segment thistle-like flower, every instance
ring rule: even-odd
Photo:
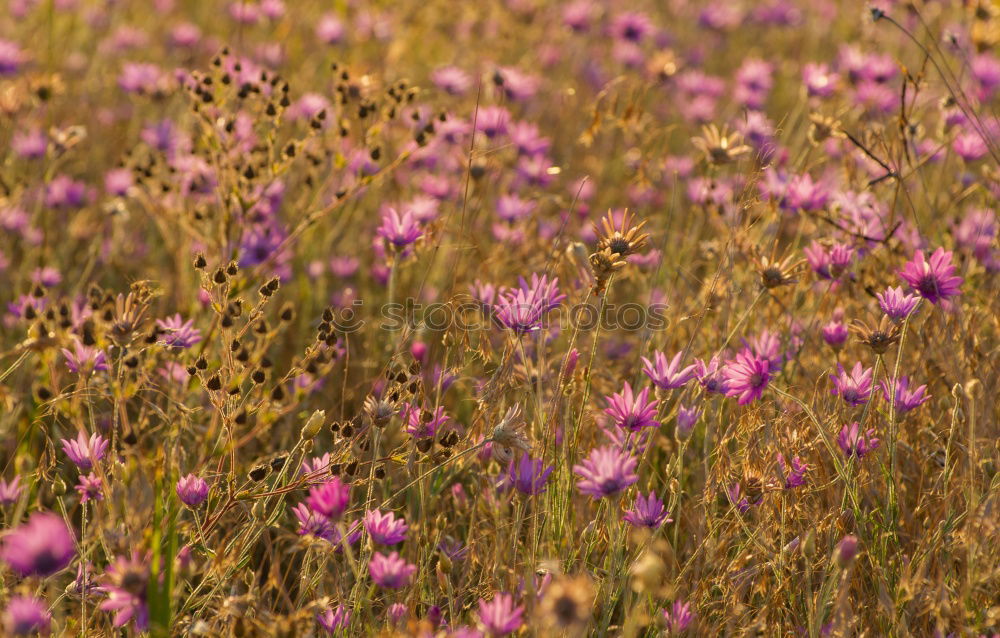
[[[702,126],[702,135],[691,139],[693,145],[703,153],[707,162],[716,165],[721,165],[733,162],[739,157],[751,151],[751,147],[742,143],[743,139],[739,133],[730,133],[725,125],[721,130],[714,124]]]
[[[626,511],[623,518],[632,525],[638,527],[645,527],[651,529],[657,529],[665,523],[672,522],[664,504],[652,490],[648,495],[637,494],[633,509]]]
[[[859,318],[852,321],[850,328],[858,337],[859,342],[867,346],[877,354],[883,354],[893,345],[899,342],[901,334],[899,325],[892,322],[887,315],[883,315],[876,327],[871,327]]]
[[[886,402],[894,402],[896,414],[903,415],[918,407],[930,399],[930,395],[925,394],[927,386],[923,385],[911,389],[909,385],[909,377],[903,376],[898,379],[894,385],[884,378],[879,384]]]
[[[479,599],[479,609],[478,614],[480,622],[489,635],[497,637],[506,636],[516,631],[522,624],[523,607],[515,605],[513,598],[510,594],[500,593],[488,602],[484,599]]]
[[[629,383],[625,382],[623,390],[619,393],[613,394],[609,399],[609,407],[605,409],[605,413],[614,418],[618,427],[634,431],[647,427],[659,427],[660,423],[656,419],[657,400],[649,400],[649,388],[645,388],[638,393],[634,393]]]
[[[638,481],[638,476],[634,473],[637,466],[637,459],[628,453],[613,445],[593,449],[588,457],[580,464],[574,466],[573,471],[582,478],[577,484],[577,488],[583,493],[597,499],[614,496]]]
[[[681,368],[680,364],[683,352],[679,352],[668,362],[666,355],[656,350],[653,354],[653,361],[642,357],[644,365],[643,371],[659,390],[669,390],[681,388],[689,382],[695,375],[696,368],[694,364]]]
[[[680,599],[676,599],[670,609],[663,609],[662,613],[666,627],[668,636],[680,634],[686,630],[694,619],[694,614],[690,609],[690,603],[687,603]]]
[[[952,262],[952,252],[939,247],[927,260],[922,251],[916,251],[913,260],[904,265],[898,274],[900,278],[914,289],[917,294],[934,304],[961,293],[960,289],[963,279],[955,275],[956,267]]]
[[[635,217],[626,209],[621,215],[620,220],[616,223],[614,214],[610,210],[601,221],[601,228],[594,227],[595,232],[599,237],[597,252],[607,250],[623,259],[642,250],[646,246],[649,234],[641,232],[647,221],[635,224]]]
[[[872,390],[874,372],[872,368],[863,368],[861,363],[857,362],[849,373],[838,363],[838,374],[829,376],[834,385],[832,393],[840,396],[848,405],[855,407],[864,404],[869,400]]]
[[[883,292],[876,294],[879,306],[886,316],[894,322],[899,323],[905,320],[913,311],[919,302],[919,297],[915,295],[905,293],[901,287],[889,287]]]
[[[378,510],[369,510],[363,518],[364,527],[374,542],[383,545],[395,545],[405,540],[408,526],[402,517],[396,518],[393,512],[382,513]]]
[[[846,457],[856,456],[860,460],[867,454],[878,447],[880,440],[874,436],[876,432],[872,427],[863,433],[860,429],[860,423],[854,422],[849,425],[844,425],[839,434],[837,440],[839,446]]]

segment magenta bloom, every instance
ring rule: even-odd
[[[515,606],[513,598],[510,594],[500,593],[487,603],[484,598],[479,600],[479,619],[488,634],[492,636],[506,636],[518,630],[522,624],[523,607]]]
[[[331,519],[340,519],[348,506],[350,498],[350,485],[343,483],[338,476],[310,489],[306,502],[310,509]]]
[[[895,385],[895,393],[891,392],[891,384],[886,380],[882,380],[879,384],[886,402],[891,402],[893,393],[894,395],[895,410],[900,416],[918,407],[930,399],[930,395],[925,395],[927,385],[921,385],[914,389],[910,389],[908,377],[904,376],[899,378]]]
[[[48,635],[50,630],[51,616],[45,601],[31,596],[17,595],[11,597],[3,614],[3,626],[8,636]]]
[[[546,275],[533,274],[530,283],[520,277],[519,287],[501,292],[495,304],[496,318],[501,324],[519,335],[539,330],[546,314],[560,304],[566,297],[558,292],[558,278],[549,279]]]
[[[913,260],[905,264],[898,274],[901,279],[909,285],[922,297],[935,304],[947,298],[961,294],[960,287],[963,281],[961,277],[955,276],[956,267],[952,262],[952,252],[939,247],[927,261],[922,251],[916,251]]]
[[[401,216],[395,208],[389,207],[383,216],[381,225],[377,229],[376,233],[397,249],[402,249],[412,244],[421,237],[423,233],[412,211],[407,210]]]
[[[752,502],[748,496],[742,495],[742,489],[740,483],[737,482],[730,485],[727,489],[727,496],[729,500],[738,511],[742,514],[749,510],[751,506],[759,505],[763,500],[762,494]]]
[[[841,321],[835,320],[826,324],[821,327],[821,335],[823,339],[828,345],[837,350],[843,347],[849,336],[849,328]]]
[[[676,419],[677,434],[682,438],[688,437],[701,416],[702,410],[695,406],[689,408],[679,403]]]
[[[725,366],[724,371],[726,388],[725,392],[726,396],[738,398],[738,405],[745,405],[759,398],[769,383],[771,364],[767,358],[759,357],[752,354],[749,349],[745,349],[736,355],[735,359]]]
[[[164,333],[161,337],[160,341],[165,345],[178,348],[188,348],[201,341],[201,332],[193,326],[193,319],[184,321],[180,314],[175,315],[162,320],[157,320],[156,324]]]
[[[707,393],[714,393],[725,394],[727,386],[724,373],[726,368],[719,356],[715,354],[707,363],[701,359],[695,359],[695,376]]]
[[[545,467],[543,460],[532,460],[528,454],[524,453],[519,460],[510,459],[506,473],[501,480],[500,489],[506,489],[512,486],[524,495],[537,495],[545,492],[547,480],[555,466]]]
[[[332,542],[335,534],[334,526],[328,518],[314,511],[304,502],[290,508],[298,521],[299,527],[297,533],[304,536],[311,536]]]
[[[87,475],[80,474],[79,478],[79,482],[74,488],[81,496],[80,500],[81,504],[85,503],[91,500],[103,500],[103,485],[99,476],[94,473]]]
[[[609,406],[604,412],[614,418],[616,425],[621,428],[636,431],[646,427],[659,427],[660,423],[656,419],[657,400],[648,401],[649,387],[634,395],[629,382],[625,382],[623,390],[612,395],[609,400]]]
[[[374,542],[383,545],[395,545],[406,540],[406,534],[408,530],[408,526],[403,518],[396,518],[393,512],[383,513],[377,510],[369,510],[363,518],[364,527]]]
[[[800,460],[798,456],[793,457],[791,461],[790,466],[786,465],[786,459],[781,453],[777,453],[777,458],[778,466],[781,474],[784,478],[784,489],[790,489],[802,486],[806,483],[805,475],[808,470],[808,466]]]
[[[884,292],[875,294],[880,308],[892,321],[898,323],[906,319],[918,304],[919,299],[916,295],[906,294],[901,287],[888,287]]]
[[[412,576],[417,570],[416,566],[408,563],[398,555],[397,551],[390,554],[374,553],[369,563],[369,572],[373,581],[379,586],[389,589],[399,589],[408,585]]]
[[[120,555],[105,571],[106,582],[101,589],[108,597],[100,606],[100,610],[116,612],[112,623],[114,627],[121,627],[132,621],[139,632],[144,631],[149,626],[149,612],[146,597],[149,574],[148,568],[138,554],[134,554],[130,559]]]
[[[663,502],[651,490],[647,496],[637,495],[633,509],[626,511],[624,515],[624,520],[637,527],[646,527],[655,530],[665,523],[672,522]]]
[[[829,375],[834,385],[832,393],[839,396],[849,405],[854,407],[864,404],[869,400],[873,387],[873,368],[863,368],[861,363],[857,362],[849,374],[838,362],[838,375]]]
[[[332,609],[328,608],[317,614],[316,619],[318,624],[326,631],[330,633],[334,633],[341,629],[346,629],[350,622],[351,616],[351,611],[341,604]]]
[[[61,517],[53,513],[45,512],[37,512],[32,514],[27,522],[13,529],[3,536],[0,548],[0,558],[4,561],[16,572],[22,576],[36,575],[49,576],[58,572],[68,566],[76,554],[75,543],[70,531]]]
[[[402,417],[405,422],[404,428],[406,432],[415,438],[433,438],[444,424],[448,422],[448,417],[444,412],[444,406],[438,406],[433,412],[408,403],[402,410]]]
[[[879,439],[874,437],[875,429],[869,429],[863,433],[860,430],[860,426],[858,422],[854,422],[849,425],[845,425],[840,432],[837,440],[838,444],[847,458],[854,456],[860,459],[879,446]]]
[[[853,258],[855,249],[845,244],[837,243],[828,249],[815,240],[803,251],[812,269],[823,279],[836,279],[846,270]]]
[[[83,471],[90,471],[94,464],[104,458],[108,448],[109,443],[104,437],[96,433],[92,434],[88,439],[81,429],[75,439],[62,439],[61,442],[65,455]]]
[[[83,345],[81,342],[75,340],[73,352],[63,347],[62,353],[66,359],[66,364],[70,371],[74,373],[88,375],[93,372],[100,371],[106,371],[108,368],[106,356],[103,350]]]
[[[198,507],[207,499],[209,491],[209,485],[205,480],[193,474],[189,474],[179,479],[176,485],[176,491],[178,496],[182,503],[192,508]]]
[[[9,505],[18,501],[23,490],[23,486],[20,485],[20,475],[13,478],[10,482],[0,479],[0,505]]]
[[[653,353],[653,361],[642,357],[644,364],[643,372],[647,375],[656,387],[662,390],[668,390],[680,388],[687,384],[695,375],[696,368],[694,364],[681,368],[680,363],[683,352],[679,352],[668,362],[665,353],[657,351]]]
[[[663,617],[665,622],[668,635],[678,634],[686,630],[694,619],[694,614],[690,609],[690,603],[686,603],[679,599],[675,601],[670,609],[663,609]]]
[[[635,472],[637,465],[637,459],[618,447],[611,445],[593,449],[588,457],[580,464],[573,467],[573,472],[583,478],[577,484],[577,488],[583,493],[596,499],[614,496],[639,480]]]

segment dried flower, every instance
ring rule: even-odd
[[[742,144],[742,136],[737,133],[729,133],[728,128],[724,126],[721,130],[714,124],[702,126],[702,137],[696,137],[691,140],[695,147],[703,153],[707,162],[711,164],[720,165],[733,162],[740,156],[753,150],[749,146]]]

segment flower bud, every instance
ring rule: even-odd
[[[303,440],[310,440],[317,436],[323,427],[325,416],[325,410],[315,410],[301,430],[300,437]]]

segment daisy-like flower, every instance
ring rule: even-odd
[[[305,503],[301,503],[291,508],[292,512],[298,521],[299,525],[297,533],[303,536],[310,536],[332,542],[335,533],[333,525],[328,518],[314,511]]]
[[[901,336],[901,332],[899,326],[891,321],[888,316],[883,315],[877,325],[871,327],[861,319],[855,319],[851,324],[851,328],[858,336],[858,340],[878,354],[884,354],[890,347],[898,342]]]
[[[201,341],[201,334],[200,330],[194,327],[194,319],[189,319],[185,322],[180,314],[175,314],[174,316],[164,319],[156,321],[156,325],[163,331],[160,342],[170,347],[181,348],[188,348]]]
[[[621,213],[617,222],[615,212],[609,211],[601,221],[601,228],[594,226],[595,235],[599,236],[597,247],[598,252],[606,250],[622,259],[639,252],[646,246],[649,234],[641,232],[647,221],[635,224],[635,216],[626,209]]]
[[[657,388],[661,390],[670,390],[680,388],[687,384],[695,375],[696,366],[694,364],[681,368],[680,364],[683,353],[679,352],[668,362],[666,355],[656,350],[653,354],[653,361],[642,357],[644,364],[643,371]]]
[[[893,321],[897,323],[904,321],[912,312],[916,307],[919,301],[919,297],[915,295],[905,293],[901,287],[889,287],[883,292],[876,294],[879,306],[886,316]]]
[[[87,346],[78,341],[74,341],[73,350],[63,348],[62,353],[66,360],[66,364],[70,371],[76,374],[88,375],[94,372],[108,370],[107,358],[103,350]]]
[[[9,636],[25,636],[40,635],[47,636],[50,630],[51,616],[44,600],[30,596],[17,595],[11,597],[3,614],[3,626]]]
[[[374,553],[369,563],[369,572],[373,581],[381,587],[389,589],[399,589],[408,585],[413,575],[417,570],[417,566],[407,563],[396,551],[390,554]]]
[[[340,518],[346,510],[350,500],[350,485],[342,482],[338,476],[333,478],[321,484],[311,488],[306,502],[310,509],[322,515],[335,520]]]
[[[918,407],[930,399],[930,395],[925,394],[927,386],[921,385],[912,389],[909,387],[910,382],[908,377],[904,376],[899,378],[895,385],[895,391],[892,393],[892,385],[888,380],[884,379],[880,382],[880,387],[884,398],[887,403],[893,401],[893,394],[894,398],[895,412],[901,416]]]
[[[74,540],[68,527],[60,516],[49,512],[35,512],[29,518],[27,522],[5,533],[0,542],[0,559],[7,563],[15,572],[22,576],[37,575],[45,577],[57,573],[69,565],[76,553]]]
[[[545,492],[547,480],[555,466],[545,466],[543,460],[534,460],[525,452],[518,461],[512,459],[509,463],[506,474],[502,477],[499,488],[506,489],[513,487],[523,494],[528,495],[537,495]]]
[[[638,481],[638,477],[635,472],[637,465],[637,459],[616,446],[609,445],[593,449],[588,457],[580,464],[574,466],[573,471],[582,478],[577,484],[577,488],[583,493],[597,499],[614,496]]]
[[[208,483],[203,479],[193,474],[189,474],[179,479],[176,485],[176,491],[178,496],[182,503],[191,508],[195,508],[202,504],[208,497],[209,489]]]
[[[917,294],[934,304],[951,297],[961,294],[960,286],[963,282],[962,278],[955,275],[956,267],[952,262],[952,252],[939,247],[927,260],[924,255],[923,251],[917,251],[911,261],[904,265],[898,274],[901,279],[915,290]]]
[[[733,162],[739,157],[751,151],[751,147],[742,143],[742,136],[737,133],[729,133],[727,127],[720,129],[714,124],[702,126],[702,137],[691,138],[692,144],[703,153],[708,163],[719,165]]]
[[[838,363],[838,374],[829,376],[834,385],[832,393],[839,396],[850,406],[854,407],[864,404],[869,400],[873,387],[873,368],[863,368],[861,363],[857,362],[849,373]]]
[[[785,489],[790,489],[798,487],[806,483],[805,475],[808,470],[808,466],[800,460],[798,456],[793,457],[790,464],[786,464],[786,459],[781,453],[777,453],[777,461],[780,473],[783,478],[783,484]]]
[[[663,609],[662,613],[668,635],[676,635],[685,631],[694,619],[694,614],[690,609],[690,604],[677,598],[669,609]]]
[[[393,512],[383,513],[377,510],[369,510],[363,518],[364,527],[374,542],[383,545],[395,545],[406,540],[406,534],[408,530],[408,526],[403,518],[396,518]]]
[[[109,566],[105,573],[105,581],[101,589],[108,597],[100,606],[100,610],[116,612],[112,623],[114,627],[121,627],[132,621],[139,632],[145,631],[149,624],[149,612],[146,598],[149,575],[148,567],[137,553],[130,558],[120,556]]]
[[[409,403],[401,410],[401,415],[405,423],[404,428],[406,432],[416,439],[424,439],[433,438],[441,428],[448,422],[449,417],[445,414],[443,406],[437,406],[433,411],[420,408]]]
[[[512,594],[499,593],[489,602],[480,598],[478,615],[481,623],[488,635],[497,637],[506,636],[516,631],[522,624],[523,607],[515,606]]]
[[[396,209],[389,207],[382,218],[381,224],[376,231],[378,236],[383,238],[397,250],[401,250],[412,244],[424,234],[412,211],[408,210],[401,215]]]
[[[634,526],[655,529],[666,523],[672,522],[663,502],[658,498],[654,492],[650,491],[648,495],[637,494],[633,509],[626,511],[623,518]]]
[[[316,619],[321,628],[330,633],[334,633],[342,629],[346,629],[350,623],[351,615],[351,611],[341,604],[334,608],[326,608],[317,614]]]
[[[874,436],[875,430],[871,428],[864,432],[860,432],[860,423],[854,422],[849,425],[844,425],[839,434],[837,440],[839,446],[846,457],[856,456],[860,460],[867,454],[878,447],[880,440]]]
[[[103,459],[107,451],[109,443],[101,434],[94,433],[88,438],[81,429],[75,439],[62,439],[61,442],[63,450],[67,457],[83,471],[90,471],[95,463]]]
[[[649,400],[649,388],[645,388],[635,395],[629,383],[625,382],[623,390],[612,395],[609,400],[609,407],[605,409],[605,413],[614,418],[616,425],[621,428],[636,431],[646,427],[659,427],[660,423],[656,419],[657,400]]]
[[[20,485],[20,476],[15,476],[10,482],[0,479],[0,505],[9,505],[18,501],[23,490],[23,486]]]
[[[725,366],[721,358],[717,354],[707,362],[701,359],[695,359],[695,376],[705,391],[709,393],[725,394],[727,386],[725,376]]]
[[[91,500],[103,501],[103,485],[100,477],[93,472],[88,475],[79,475],[79,482],[74,488],[81,496],[80,500],[81,504],[86,503]]]
[[[806,260],[794,260],[791,254],[782,259],[772,258],[765,256],[753,256],[761,283],[767,289],[771,289],[786,285],[790,285],[798,282],[796,274]]]
[[[834,319],[821,327],[820,331],[823,339],[827,344],[835,350],[840,350],[845,344],[849,335],[849,328],[842,320],[843,312],[835,312]]]
[[[735,359],[726,365],[724,369],[726,396],[738,398],[738,405],[746,405],[759,398],[769,383],[771,366],[767,358],[756,356],[747,348],[736,355]]]
[[[547,275],[532,274],[530,286],[522,277],[518,288],[503,291],[499,296],[494,307],[497,319],[501,324],[519,335],[539,330],[546,314],[558,306],[566,297],[558,292],[558,278],[548,279]]]
[[[846,270],[853,258],[855,249],[845,244],[836,243],[828,249],[815,240],[803,251],[806,259],[813,271],[823,279],[836,279]]]

